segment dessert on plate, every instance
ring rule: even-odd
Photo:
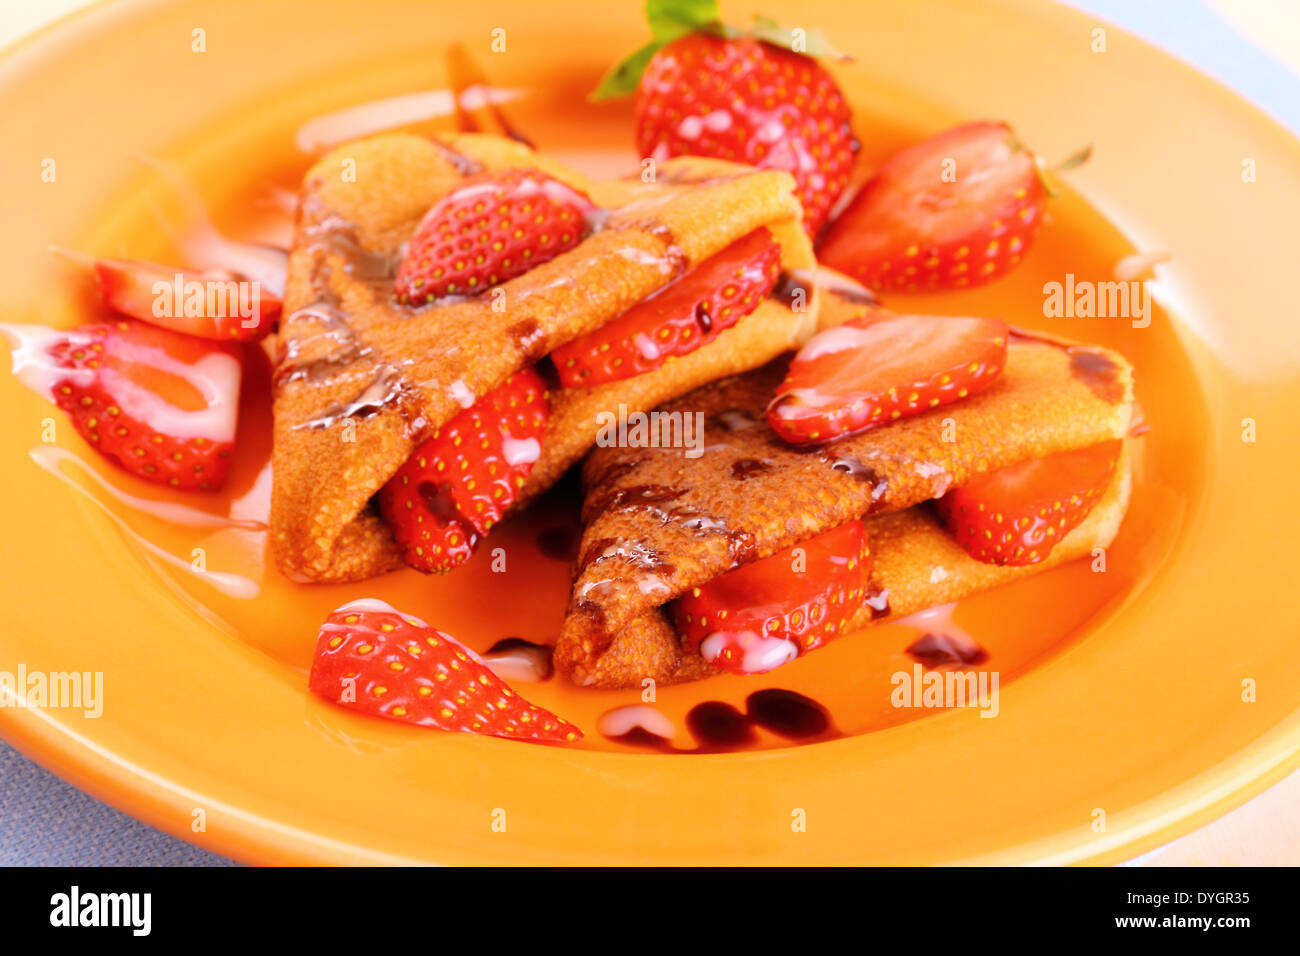
[[[370,580],[399,569],[456,574],[500,523],[532,508],[549,488],[582,508],[569,603],[553,647],[553,663],[573,695],[770,672],[850,634],[1007,584],[1109,547],[1126,513],[1133,476],[1134,369],[1114,350],[1019,329],[1013,316],[911,314],[910,293],[957,293],[1003,278],[1028,254],[1055,189],[1054,176],[1004,122],[973,121],[915,143],[873,169],[860,159],[861,128],[827,64],[840,56],[822,38],[760,20],[747,30],[722,27],[713,2],[650,2],[653,41],[606,76],[598,95],[634,94],[631,116],[641,160],[627,176],[597,180],[526,144],[515,130],[481,133],[454,90],[459,130],[373,132],[316,155],[300,181],[290,248],[273,250],[224,241],[188,267],[69,254],[91,273],[111,320],[67,330],[4,325],[21,379],[65,410],[83,440],[124,471],[179,494],[219,490],[241,448],[237,430],[247,360],[268,360],[271,474],[265,548],[289,589],[341,584],[353,590],[318,630],[308,689],[354,712],[420,726],[564,745],[584,735],[573,722],[518,695],[499,661],[423,620],[430,610],[378,600]],[[459,52],[449,73],[485,83]],[[638,437],[622,426],[635,416],[652,424]],[[580,472],[581,493],[559,481]],[[799,692],[765,688],[785,701]]]
[[[752,368],[797,345],[816,328],[816,294],[808,287],[792,302],[791,283],[815,264],[788,175],[692,156],[663,162],[649,184],[638,176],[597,184],[504,137],[476,133],[429,138],[395,133],[341,146],[320,159],[305,176],[295,246],[291,252],[276,371],[272,545],[279,567],[297,580],[331,582],[358,580],[410,564],[425,571],[450,571],[506,512],[544,491],[595,442],[603,409],[642,411],[722,375]],[[448,472],[439,430],[471,439]]]
[[[704,387],[675,403],[682,410],[706,415],[705,455],[689,463],[673,448],[597,448],[585,463],[584,528],[570,606],[555,654],[556,668],[581,685],[638,688],[645,679],[675,683],[724,673],[762,674],[845,633],[969,596],[1110,545],[1127,505],[1130,477],[1124,446],[1132,412],[1131,368],[1110,350],[1015,334],[997,323],[985,348],[981,319],[873,316],[821,331],[794,358]],[[915,335],[931,343],[948,336],[971,335],[925,376],[876,379],[888,358],[847,370],[841,360],[870,343],[880,358],[898,339]],[[884,407],[885,423],[824,441],[788,442],[826,426],[833,395]],[[841,367],[817,369],[823,394],[801,369],[831,359]],[[913,409],[896,417],[887,405],[894,390]],[[799,417],[783,401],[790,396],[816,415]]]

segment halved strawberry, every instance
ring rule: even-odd
[[[1005,363],[1009,326],[997,319],[890,314],[859,318],[825,330],[812,337],[797,354],[766,413],[772,428],[791,444],[818,444],[855,434],[876,425],[943,405],[982,391],[995,380]]]
[[[432,433],[379,492],[378,503],[410,566],[425,572],[446,573],[465,561],[515,498],[538,457],[549,413],[543,380],[532,368],[523,369]]]
[[[434,204],[416,229],[395,277],[394,293],[397,300],[405,305],[432,302],[441,297],[475,295],[519,275],[577,245],[591,229],[591,216],[597,209],[585,194],[537,170],[507,170],[475,174]]]
[[[938,511],[959,544],[978,561],[1001,565],[1031,565],[1046,559],[1055,545],[1083,521],[1112,481],[1123,443],[1115,439],[1075,451],[1062,452],[993,471],[947,493],[937,503]]]
[[[343,605],[331,613],[320,630],[309,679],[309,689],[335,703],[364,714],[437,729],[544,742],[572,742],[584,736],[577,727],[515,694],[474,652],[449,635],[376,599],[363,599]]]
[[[140,478],[181,489],[212,490],[224,481],[235,439],[241,365],[230,348],[137,322],[122,320],[60,332],[44,331],[43,356],[28,356],[23,360],[31,366],[20,372],[31,385],[37,375],[41,389],[70,416],[78,432],[104,456]]]
[[[767,672],[834,639],[861,607],[870,571],[870,553],[862,521],[854,520],[771,556],[737,568],[692,591],[673,603],[676,626],[684,645],[717,666],[739,675]]]
[[[564,387],[587,387],[632,377],[653,370],[674,356],[686,354],[705,344],[754,310],[771,291],[780,273],[780,247],[765,228],[761,227],[719,252],[606,325],[554,350],[551,355]]]
[[[219,270],[196,272],[139,260],[100,259],[93,266],[104,303],[116,312],[165,328],[206,339],[248,341],[259,339],[269,333],[282,312],[282,302],[259,283],[234,272]]]
[[[984,121],[958,126],[903,151],[885,162],[828,230],[818,250],[818,260],[852,276],[874,290],[913,292],[977,286],[1006,272],[1022,259],[1039,225],[1047,197],[1034,155],[1021,144],[1007,124]]]

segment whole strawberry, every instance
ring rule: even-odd
[[[473,175],[433,205],[413,234],[395,278],[394,295],[401,304],[418,305],[449,296],[473,296],[523,273],[576,246],[590,229],[590,215],[596,208],[587,196],[565,184],[536,170],[508,170]]]
[[[637,146],[643,156],[659,160],[684,154],[714,157],[788,172],[794,177],[807,231],[815,236],[826,222],[832,208],[847,184],[857,145],[850,126],[850,111],[843,93],[829,72],[808,54],[834,54],[815,32],[796,41],[794,31],[785,31],[764,18],[744,33],[720,24],[715,0],[648,0],[647,10],[655,40],[615,69],[597,91],[598,98],[630,92],[635,83],[635,122]]]

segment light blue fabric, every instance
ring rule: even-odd
[[[1068,5],[1111,22],[1201,70],[1269,114],[1294,133],[1300,134],[1300,77],[1222,20],[1213,9],[1198,0],[1064,0]]]
[[[0,865],[56,866],[119,866],[234,865],[229,861],[156,830],[74,788],[22,756],[6,744],[0,743]]]
[[[153,829],[72,788],[0,742],[0,865],[230,865],[227,861]],[[1300,79],[1220,20],[1213,11],[1196,0],[1071,0],[1071,5],[1129,30],[1203,70],[1274,116],[1294,132],[1300,133]]]

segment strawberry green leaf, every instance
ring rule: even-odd
[[[645,10],[653,38],[663,45],[691,32],[714,29],[720,24],[720,16],[716,0],[646,0]]]
[[[1080,166],[1086,163],[1090,160],[1093,148],[1090,143],[1069,156],[1053,167],[1053,171],[1058,172],[1066,171]]]
[[[621,97],[632,93],[636,88],[643,72],[653,56],[664,44],[659,41],[652,41],[634,52],[613,67],[602,79],[589,98],[594,101],[598,101]]]
[[[780,48],[814,57],[826,57],[843,60],[848,60],[852,58],[834,48],[820,31],[797,28],[791,29],[782,27],[775,21],[767,17],[756,14],[754,24],[750,32],[753,37]]]

